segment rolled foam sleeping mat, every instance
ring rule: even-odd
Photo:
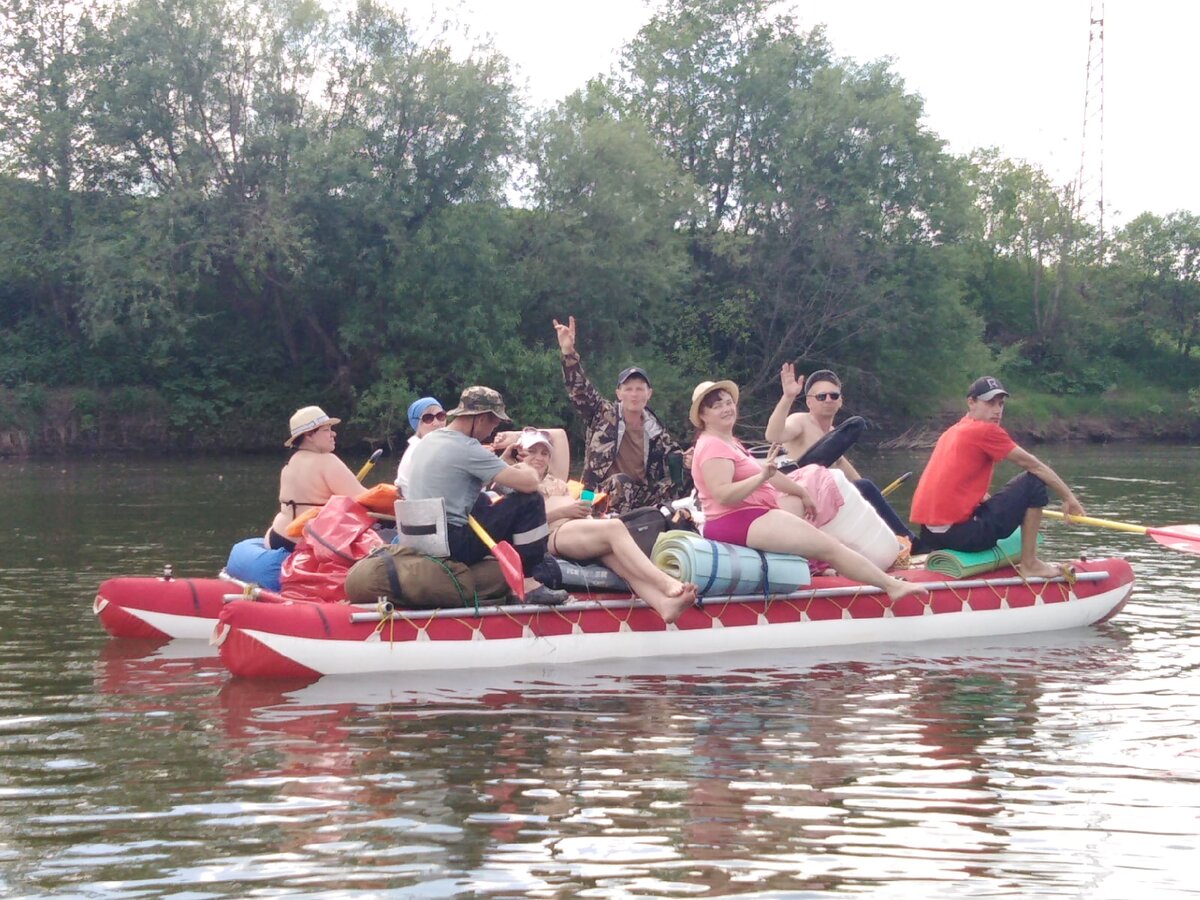
[[[999,541],[996,546],[984,551],[968,552],[942,549],[933,551],[928,554],[925,564],[926,569],[955,578],[961,578],[989,572],[1015,563],[1019,560],[1021,549],[1021,530],[1019,526],[1013,533]],[[1040,544],[1043,537],[1039,534],[1038,539]]]
[[[630,591],[629,585],[619,576],[607,567],[597,563],[583,564],[555,557],[561,575],[563,587],[569,589],[623,592]]]
[[[697,584],[700,596],[791,593],[812,581],[808,562],[803,557],[786,554],[763,552],[742,546],[712,541],[690,531],[673,530],[662,533],[656,540],[651,557],[656,566],[682,581]]]

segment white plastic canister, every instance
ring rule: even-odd
[[[868,503],[840,469],[830,468],[843,499],[844,503],[832,521],[821,527],[822,531],[835,537],[844,544],[853,549],[882,569],[891,568],[902,548],[897,538],[872,506]]]

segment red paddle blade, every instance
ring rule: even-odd
[[[513,546],[506,541],[499,541],[491,548],[491,552],[498,561],[502,572],[508,585],[521,601],[525,599],[524,575],[522,562],[519,555]]]
[[[1200,525],[1191,524],[1169,526],[1165,528],[1148,528],[1147,532],[1156,542],[1175,550],[1200,555]]]

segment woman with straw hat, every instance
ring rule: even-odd
[[[302,509],[323,506],[334,495],[355,496],[363,489],[354,473],[335,454],[336,434],[332,428],[342,420],[328,416],[319,406],[308,406],[295,411],[289,422],[290,437],[284,442],[284,447],[294,447],[295,452],[280,472],[280,508],[266,536],[266,545],[272,549],[285,548],[292,551],[296,544],[285,536],[286,528]]]
[[[699,432],[694,449],[692,473],[705,515],[704,535],[709,539],[772,552],[788,553],[827,562],[841,575],[883,589],[893,601],[907,595],[927,593],[924,588],[889,575],[867,559],[810,523],[816,506],[803,486],[779,473],[773,461],[781,448],[775,444],[765,461],[756,460],[733,435],[738,415],[738,386],[731,381],[705,381],[694,389],[689,417]]]

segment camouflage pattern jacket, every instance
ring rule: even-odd
[[[586,488],[594,490],[618,472],[615,468],[618,448],[626,430],[619,402],[602,397],[582,370],[579,354],[573,353],[562,357],[563,376],[570,400],[586,421],[585,455],[582,482]],[[647,408],[644,415],[646,485],[650,502],[656,504],[669,502],[677,492],[671,476],[667,458],[669,453],[682,452],[657,415]]]

